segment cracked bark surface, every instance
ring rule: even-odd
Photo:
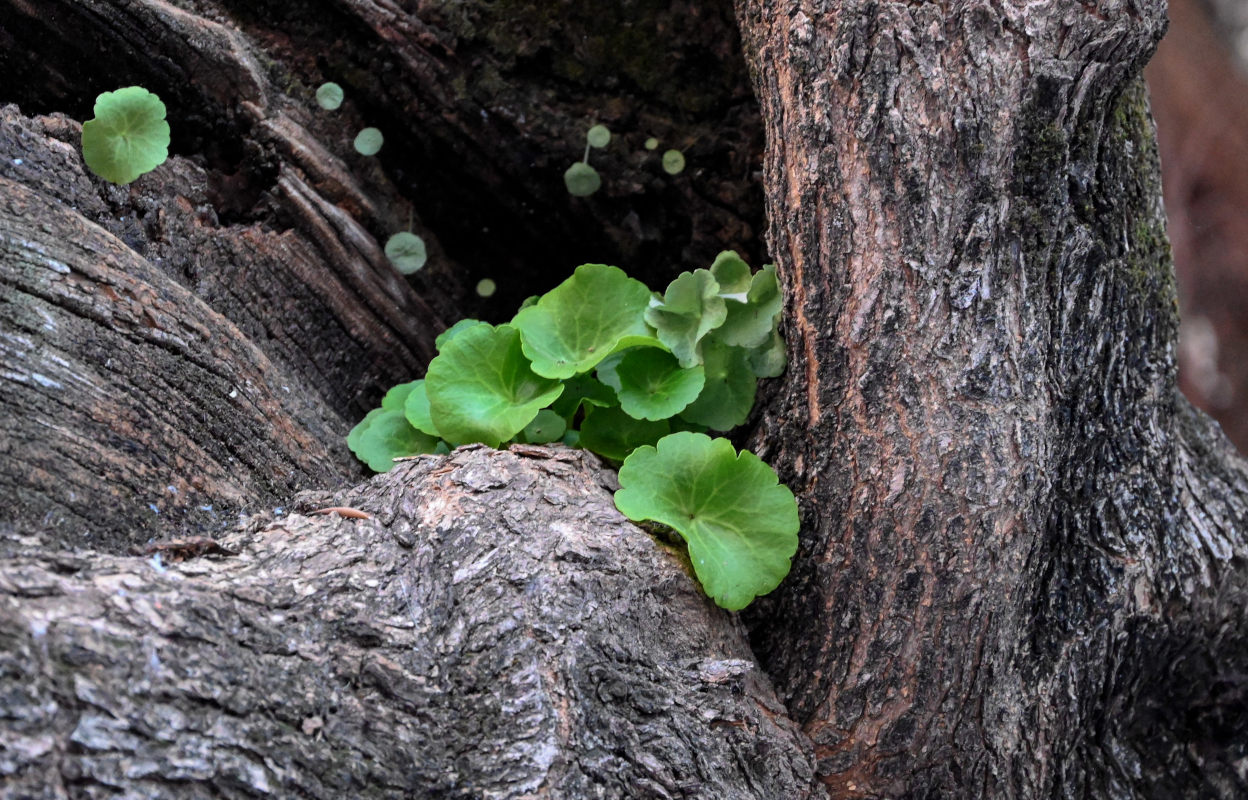
[[[339,494],[301,497],[293,514],[267,523],[261,518],[221,539],[237,555],[161,564],[145,558],[56,551],[11,538],[0,539],[0,784],[13,798],[127,797],[487,797],[806,798],[816,786],[809,743],[788,718],[750,652],[743,627],[699,592],[682,557],[624,519],[610,500],[615,475],[583,452],[528,446],[511,453],[466,447],[447,457],[424,457]],[[369,520],[305,514],[333,504],[371,512]]]
[[[1161,205],[1153,130],[1139,73],[1166,24],[1161,3],[960,4],[949,9],[891,3],[769,3],[741,0],[739,14],[767,129],[770,245],[788,292],[789,369],[753,440],[803,501],[803,541],[792,577],[752,615],[755,643],[790,710],[815,741],[821,779],[834,797],[1238,797],[1245,793],[1245,536],[1245,464],[1210,422],[1192,410],[1175,390],[1176,302]]]

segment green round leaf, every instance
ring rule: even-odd
[[[553,411],[548,409],[539,411],[535,419],[524,428],[522,435],[525,442],[533,444],[543,444],[561,440],[567,429],[564,419]]]
[[[511,323],[522,333],[524,352],[533,363],[533,370],[542,376],[561,379],[587,371],[614,352],[633,346],[662,346],[644,320],[644,312],[650,301],[650,291],[644,284],[629,277],[617,267],[587,263],[577,268],[573,276],[543,296],[536,305],[521,310]]]
[[[654,443],[671,431],[667,421],[651,421],[635,419],[618,407],[592,409],[580,427],[579,446],[613,460],[622,461],[637,447]]]
[[[777,325],[783,301],[776,275],[774,265],[769,265],[753,275],[744,303],[734,299],[726,299],[727,317],[723,324],[716,332],[716,337],[729,344],[752,348],[764,345]]]
[[[82,149],[84,161],[90,170],[105,180],[119,184],[127,184],[162,164],[167,159],[170,140],[170,128],[165,119],[166,107],[156,95],[141,87],[133,86],[98,95],[94,107],[95,118],[84,123],[82,131]]]
[[[353,453],[376,472],[388,472],[394,465],[393,459],[397,457],[433,453],[440,444],[436,438],[416,430],[407,421],[401,409],[397,410],[382,408],[371,411],[348,437],[348,443]]]
[[[497,285],[492,279],[484,278],[477,283],[476,288],[476,292],[480,297],[485,298],[491,297],[497,291]]]
[[[391,263],[403,274],[412,274],[424,266],[427,260],[427,252],[425,243],[422,238],[412,233],[404,231],[393,235],[387,240],[384,251]]]
[[[665,172],[671,175],[676,175],[683,171],[686,163],[685,158],[679,150],[669,149],[662,155],[662,166]]]
[[[612,135],[606,125],[598,124],[591,127],[587,133],[587,141],[589,145],[595,148],[605,148],[609,143]]]
[[[741,302],[746,302],[751,283],[751,270],[744,260],[734,251],[724,251],[719,253],[709,270],[719,285],[721,296],[731,298]]]
[[[368,127],[361,130],[354,139],[353,147],[359,153],[366,156],[375,156],[380,150],[384,141],[384,137],[379,129],[372,127]]]
[[[728,440],[682,431],[665,437],[655,447],[641,446],[626,459],[619,472],[620,490],[614,495],[617,508],[633,521],[652,520],[672,527],[686,540],[693,568],[706,593],[722,608],[741,610],[757,596],[771,592],[788,573],[798,545],[799,515],[792,491],[780,484],[774,471],[750,451],[737,454]]]
[[[441,437],[441,433],[433,423],[425,380],[420,380],[415,382],[407,396],[403,408],[406,418],[411,425],[422,432],[435,437]]]
[[[344,93],[342,88],[339,84],[332,82],[326,82],[319,87],[316,92],[316,100],[319,106],[326,110],[337,110],[342,104],[344,97]]]
[[[645,140],[644,146],[646,150],[656,150],[659,144],[659,140],[655,137],[651,137]]]
[[[519,433],[537,416],[538,411],[553,402],[564,391],[561,382],[541,377],[532,370],[522,351],[519,331],[508,325],[496,327],[481,323],[466,329],[444,344],[438,356],[430,363],[425,381],[433,425],[447,441],[453,444],[479,442],[495,447]]]
[[[693,272],[681,273],[669,286],[661,301],[652,301],[645,313],[645,320],[656,329],[658,338],[670,349],[683,367],[692,367],[702,362],[699,345],[706,335],[723,324],[727,314],[724,300],[719,296],[720,287],[709,270],[700,269]]]
[[[616,371],[622,387],[619,393],[620,406],[629,415],[639,419],[658,420],[674,416],[697,398],[704,386],[705,378],[702,365],[683,370],[673,355],[654,348],[638,348],[626,352]]]
[[[575,162],[564,172],[564,180],[568,192],[574,196],[583,197],[591,195],[601,187],[601,178],[598,172],[591,166],[583,162]]]
[[[726,431],[746,421],[753,405],[758,381],[750,369],[747,350],[727,345],[712,336],[703,341],[703,351],[705,374],[705,386],[696,400],[679,413],[686,420],[707,426],[713,430]]]
[[[462,332],[473,327],[486,324],[479,320],[465,318],[459,321],[439,334],[435,341],[435,348],[440,351],[444,346]]]

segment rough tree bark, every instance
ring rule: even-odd
[[[1175,292],[1161,209],[1154,137],[1139,73],[1165,27],[1161,2],[896,4],[850,1],[833,4],[741,0],[738,11],[767,130],[766,174],[772,250],[787,288],[791,365],[754,441],[803,500],[803,544],[791,579],[753,615],[757,647],[789,708],[816,743],[820,775],[834,797],[1237,797],[1245,793],[1245,534],[1248,530],[1245,466],[1222,436],[1175,392]]]
[[[753,654],[736,623],[692,591],[676,555],[618,517],[592,459],[556,451],[468,452],[408,464],[351,491],[303,498],[296,508],[355,503],[374,519],[257,521],[222,539],[231,554],[179,563],[63,550],[77,529],[43,522],[69,495],[62,475],[116,459],[142,492],[200,464],[234,478],[233,498],[262,510],[292,485],[326,485],[351,473],[336,439],[350,417],[424,356],[443,315],[471,309],[462,287],[494,268],[553,284],[572,264],[533,266],[549,246],[583,260],[650,259],[648,280],[692,265],[753,232],[749,185],[757,120],[742,102],[735,62],[700,72],[709,101],[693,102],[642,66],[684,67],[671,43],[629,62],[648,37],[621,33],[633,11],[717,64],[729,15],[720,3],[628,3],[586,11],[543,3],[125,1],[0,0],[0,56],[23,114],[53,112],[42,94],[84,102],[103,88],[90,70],[111,49],[131,80],[168,92],[192,123],[166,176],[127,193],[93,184],[73,162],[74,124],[5,111],[5,147],[32,147],[56,169],[0,161],[0,227],[7,342],[3,399],[32,434],[7,445],[6,484],[26,489],[0,553],[0,779],[19,796],[187,795],[670,797],[1238,797],[1245,792],[1248,642],[1243,632],[1248,473],[1219,433],[1174,391],[1174,283],[1160,211],[1154,144],[1139,72],[1165,24],[1159,2],[924,4],[739,0],[737,11],[765,130],[769,243],[786,287],[791,368],[766,397],[752,440],[800,495],[804,539],[791,579],[747,617]],[[167,406],[173,434],[143,439],[156,449],[196,444],[175,470],[147,471],[109,405],[59,424],[46,411],[65,399],[33,375],[67,386],[98,360],[77,317],[92,320],[154,370],[193,363],[198,371],[120,403],[123,409]],[[684,185],[659,179],[644,155],[609,157],[621,180],[598,202],[569,202],[557,181],[588,121],[604,113],[630,137],[696,135],[710,166]],[[395,283],[376,247],[412,210],[447,259],[427,279]],[[228,407],[199,402],[196,374],[215,390],[252,379],[241,423],[265,460],[229,468]],[[394,132],[402,153],[373,170],[341,147],[366,119]],[[311,86],[335,77],[363,98],[342,118],[324,119],[308,109]],[[130,509],[97,518],[115,546],[148,537]],[[278,276],[290,247],[304,282],[336,279],[342,288],[300,294]],[[211,248],[232,278],[205,274],[195,249]],[[39,51],[56,26],[73,34],[60,56]],[[84,508],[106,507],[107,483],[93,482]],[[300,326],[351,332],[305,344]],[[71,455],[40,461],[40,434]],[[119,440],[110,452],[93,449],[94,426]]]

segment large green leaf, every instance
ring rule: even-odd
[[[777,325],[777,318],[781,310],[783,299],[776,276],[774,265],[768,265],[753,275],[744,303],[731,299],[726,300],[727,316],[723,324],[716,332],[716,336],[726,343],[751,348],[763,345]]]
[[[618,407],[594,409],[588,413],[580,429],[579,446],[614,460],[623,460],[637,447],[656,442],[671,431],[667,421],[650,421],[634,419]]]
[[[532,444],[544,444],[561,440],[567,429],[567,425],[562,417],[550,409],[544,409],[539,411],[535,419],[526,426],[521,433],[521,437],[524,442]]]
[[[564,379],[589,370],[613,352],[637,345],[662,346],[644,320],[644,313],[650,298],[649,289],[642,283],[629,277],[617,267],[586,263],[577,268],[573,276],[543,296],[536,305],[521,310],[511,323],[522,333],[524,352],[532,362],[533,371],[548,378]]]
[[[653,348],[638,348],[625,352],[615,371],[622,387],[619,393],[620,406],[629,415],[639,419],[658,420],[674,416],[697,398],[704,386],[705,378],[702,365],[684,369],[673,355]]]
[[[469,318],[465,318],[458,321],[451,326],[440,333],[435,341],[435,348],[440,351],[445,345],[457,336],[464,331],[479,325],[488,324],[478,320]]]
[[[82,130],[82,149],[84,161],[93,172],[108,181],[119,184],[127,184],[162,164],[167,159],[170,140],[170,128],[165,119],[166,107],[156,95],[141,87],[132,86],[98,95],[94,107],[95,118],[84,123]]]
[[[775,472],[751,452],[743,451],[738,455],[728,440],[685,431],[664,437],[655,447],[641,446],[626,459],[619,472],[620,490],[614,495],[618,509],[633,521],[653,520],[677,530],[688,545],[690,560],[705,591],[720,606],[733,611],[743,608],[757,596],[771,592],[789,572],[798,543],[799,513],[792,491],[779,484]]]
[[[508,324],[497,327],[481,324],[466,329],[444,344],[439,355],[430,363],[425,381],[433,425],[447,441],[453,444],[479,442],[495,447],[514,436],[533,420],[539,411],[557,398],[563,390],[562,383],[535,374],[521,350],[520,332]]]
[[[700,269],[693,272],[684,272],[670,283],[662,300],[652,300],[645,314],[646,321],[656,329],[658,338],[669,348],[683,367],[692,367],[703,362],[697,345],[707,334],[725,322],[727,312],[724,299],[719,296],[720,287],[709,270]]]
[[[348,445],[354,454],[376,472],[388,472],[394,465],[393,459],[397,457],[433,453],[438,448],[439,440],[415,429],[407,422],[402,409],[381,408],[372,410],[348,435]]]
[[[773,330],[768,340],[761,345],[748,351],[748,361],[750,368],[756,376],[762,378],[777,377],[783,374],[787,361],[787,356],[784,341],[777,330]]]
[[[726,431],[746,421],[754,403],[757,381],[750,367],[748,353],[745,349],[728,345],[712,335],[703,342],[705,384],[700,396],[679,414],[684,419],[704,425],[715,430]]]

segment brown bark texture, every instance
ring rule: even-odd
[[[202,797],[409,798],[807,798],[815,787],[812,753],[752,657],[742,624],[715,608],[690,579],[687,560],[619,515],[610,496],[615,474],[581,451],[527,447],[511,452],[464,448],[447,458],[424,457],[337,495],[302,496],[295,509],[342,506],[369,513],[371,519],[294,512],[268,523],[261,517],[219,541],[230,554],[175,561],[51,550],[12,538],[0,539],[0,792],[6,798]]]
[[[753,441],[803,500],[803,543],[790,579],[752,615],[755,643],[788,706],[815,742],[820,776],[834,797],[1239,797],[1245,794],[1246,525],[1245,466],[1210,421],[1190,409],[1175,389],[1176,291],[1161,208],[1156,149],[1140,72],[1165,27],[1161,2],[911,4],[740,1],[739,17],[767,130],[766,177],[771,249],[786,287],[790,368]]]

